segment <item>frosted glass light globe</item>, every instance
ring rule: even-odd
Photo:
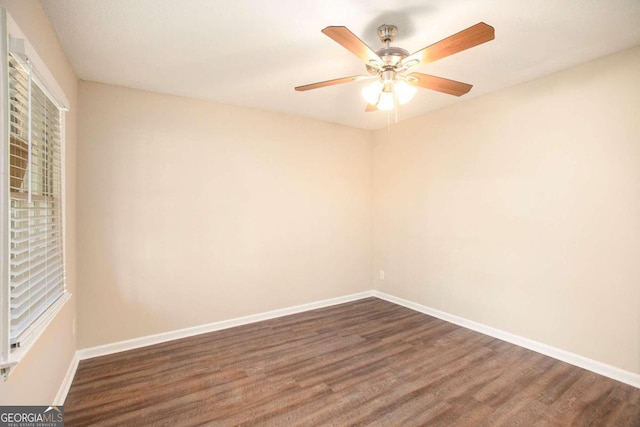
[[[395,109],[394,108],[394,101],[393,92],[389,91],[389,92],[382,91],[380,95],[380,98],[376,107],[380,110],[386,111]]]
[[[395,89],[397,98],[399,103],[403,105],[409,102],[414,96],[417,90],[416,87],[409,84],[404,81],[400,80],[395,82]]]
[[[378,103],[383,86],[382,82],[377,80],[364,87],[361,92],[363,98],[368,104],[375,105]]]

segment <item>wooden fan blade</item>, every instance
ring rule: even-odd
[[[432,62],[481,44],[494,39],[495,37],[495,31],[493,27],[483,22],[481,22],[412,54],[404,59],[401,63],[410,66],[417,65],[416,60],[421,64]]]
[[[295,88],[296,91],[305,91],[325,87],[349,82],[354,81],[374,78],[376,76],[351,76],[347,77],[340,78],[319,82],[314,83],[296,87]]]
[[[378,109],[375,105],[369,104],[367,104],[365,110],[365,112],[370,112],[377,111]]]
[[[322,32],[323,33],[338,43],[357,56],[368,65],[380,65],[382,62],[381,58],[366,44],[347,28],[343,26],[330,26],[323,29]]]
[[[439,77],[415,72],[408,75],[411,78],[406,79],[406,82],[415,86],[445,93],[456,96],[460,96],[468,93],[473,86],[469,84],[464,83]],[[413,78],[417,79],[415,82]]]

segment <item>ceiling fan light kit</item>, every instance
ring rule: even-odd
[[[370,105],[376,106],[380,110],[392,110],[394,107],[394,97],[397,97],[398,104],[403,105],[409,102],[414,96],[417,90],[416,87],[410,85],[404,81],[400,80],[396,81],[384,81],[376,80],[363,88],[361,92],[363,99]]]
[[[363,88],[361,92],[363,99],[368,103],[365,111],[392,110],[410,101],[416,93],[417,87],[429,89],[456,96],[467,94],[473,85],[417,72],[406,74],[409,69],[421,64],[426,64],[462,51],[494,39],[494,28],[481,22],[473,26],[411,54],[407,50],[389,45],[397,34],[398,28],[393,25],[384,24],[378,27],[377,33],[384,47],[375,52],[354,34],[344,26],[329,26],[322,30],[323,33],[356,55],[364,62],[369,75],[345,77],[296,87],[295,91],[304,91],[353,81],[375,79],[374,81]]]

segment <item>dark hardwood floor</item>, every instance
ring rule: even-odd
[[[640,426],[640,390],[610,379],[519,347],[376,298],[357,301],[88,360],[81,361],[65,404],[66,426],[107,425],[111,426],[272,425],[290,426],[353,425],[410,426]]]

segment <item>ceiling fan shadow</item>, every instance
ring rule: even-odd
[[[373,37],[369,40],[364,40],[374,46],[375,46],[379,43],[379,39],[376,36],[378,27],[383,24],[391,24],[402,29],[402,33],[398,35],[402,38],[408,38],[415,34],[416,28],[412,21],[412,17],[421,16],[435,9],[431,6],[414,6],[402,10],[384,11],[380,13],[375,17],[371,19],[363,31],[363,34]]]

